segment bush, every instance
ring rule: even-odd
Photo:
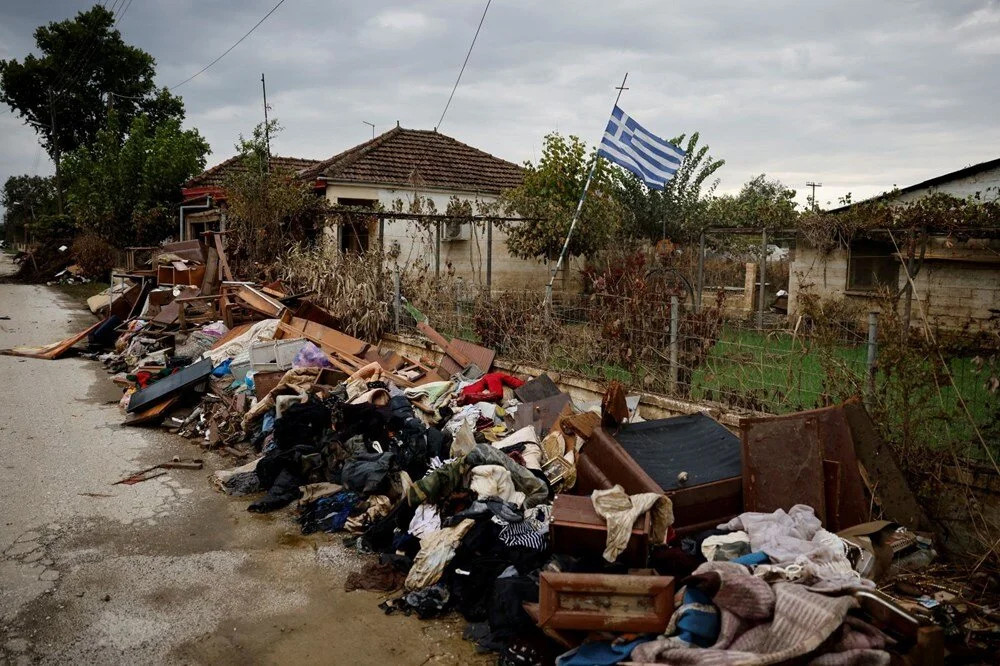
[[[86,277],[104,280],[107,279],[116,262],[116,251],[110,244],[94,234],[88,233],[77,237],[72,244],[72,254]]]

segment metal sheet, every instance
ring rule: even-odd
[[[539,401],[519,405],[513,419],[513,427],[516,430],[533,424],[539,437],[544,437],[550,430],[565,407],[570,404],[570,396],[561,393]]]
[[[559,394],[561,392],[552,380],[547,374],[543,373],[537,377],[526,382],[520,387],[514,390],[516,397],[523,402],[533,402]]]
[[[819,518],[825,517],[825,493],[822,448],[819,437],[816,417],[807,417],[803,419],[746,419],[741,422],[741,429],[744,461],[743,476],[744,510],[749,511],[772,512],[778,509],[789,510],[794,504],[804,504],[812,507]]]
[[[208,379],[213,369],[212,360],[205,358],[171,375],[161,379],[144,389],[132,394],[126,411],[132,413],[152,405],[165,398],[192,387],[199,383]]]

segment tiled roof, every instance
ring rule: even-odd
[[[517,165],[474,148],[435,131],[405,129],[397,127],[367,142],[358,145],[300,172],[300,176],[310,178],[325,178],[331,181],[405,187],[422,186],[494,193],[521,185],[524,170]]]
[[[209,187],[223,187],[226,179],[233,173],[245,170],[245,165],[239,156],[234,156],[192,178],[183,185],[183,189]],[[271,156],[270,163],[272,170],[278,169],[296,172],[317,164],[319,160],[290,157]]]

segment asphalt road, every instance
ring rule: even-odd
[[[247,500],[215,493],[206,478],[212,470],[233,466],[228,459],[204,453],[191,442],[161,431],[125,428],[116,402],[121,395],[99,363],[76,357],[52,361],[0,356],[0,664],[42,663],[161,664],[451,664],[492,663],[459,638],[463,624],[459,618],[422,622],[414,617],[386,616],[377,607],[384,597],[373,592],[343,592],[346,573],[361,567],[366,557],[344,549],[338,538],[324,535],[301,536],[289,510],[263,516],[247,513]],[[48,287],[0,283],[0,348],[44,344],[62,339],[94,322],[90,312]],[[205,458],[204,471],[178,470],[133,486],[111,485],[121,477],[176,456]],[[0,274],[9,269],[9,259],[0,253]]]

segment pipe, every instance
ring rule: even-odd
[[[184,217],[186,209],[200,209],[204,210],[212,208],[212,198],[210,194],[206,198],[206,204],[202,205],[183,205],[179,206],[179,241],[185,240],[185,232]]]

